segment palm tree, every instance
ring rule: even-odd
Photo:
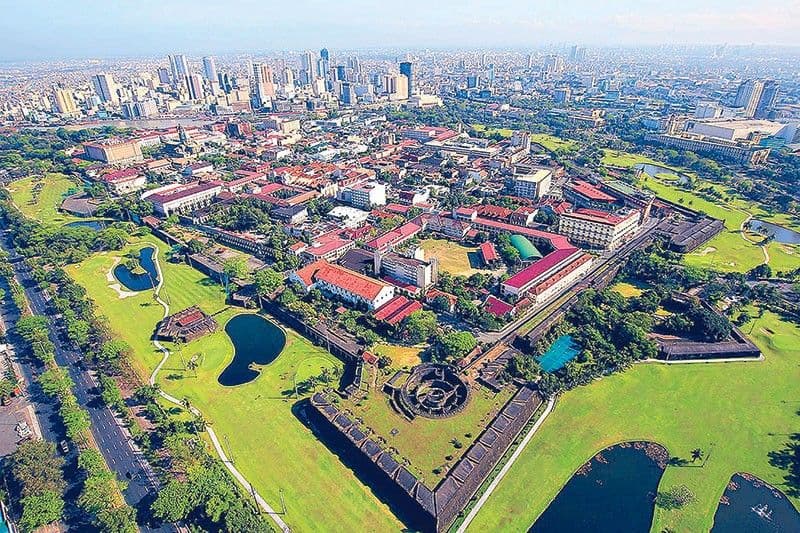
[[[695,448],[697,449],[692,450],[691,454],[692,456],[692,462],[695,462],[703,458],[703,451],[699,448]]]

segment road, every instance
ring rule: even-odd
[[[131,438],[130,434],[109,408],[104,405],[91,393],[98,385],[94,375],[80,363],[82,356],[68,348],[61,339],[53,316],[49,313],[50,307],[45,298],[35,285],[30,272],[23,261],[15,260],[20,257],[8,244],[4,236],[0,243],[8,252],[17,279],[23,286],[34,313],[49,318],[50,337],[55,346],[55,359],[58,365],[67,369],[75,384],[75,394],[80,405],[88,411],[91,421],[92,434],[109,467],[120,479],[128,481],[128,487],[124,492],[125,502],[146,515],[149,502],[157,495],[159,483],[153,469]],[[176,530],[170,525],[139,525],[142,532],[168,532]]]

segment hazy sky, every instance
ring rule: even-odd
[[[521,47],[552,43],[617,44],[706,43],[800,45],[800,0],[620,0],[615,2],[592,0],[503,0],[494,2],[478,0],[263,0],[0,0],[0,60],[103,57],[164,54],[175,50],[190,53],[254,52],[295,49],[389,47],[421,48],[464,47]]]

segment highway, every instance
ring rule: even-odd
[[[24,262],[17,260],[20,256],[8,245],[5,231],[0,243],[7,251],[17,279],[23,286],[34,313],[49,318],[50,337],[55,346],[55,359],[58,365],[67,369],[75,384],[75,394],[80,405],[88,411],[91,422],[91,432],[110,469],[115,472],[118,478],[127,482],[128,486],[124,493],[126,502],[137,510],[143,507],[142,511],[146,514],[149,503],[157,494],[159,483],[153,469],[131,438],[130,434],[109,408],[104,405],[91,391],[97,390],[97,382],[92,372],[79,363],[81,355],[70,349],[62,341],[54,318],[50,313],[51,307],[32,279],[31,274]],[[139,525],[142,532],[170,532],[176,529],[170,525]]]

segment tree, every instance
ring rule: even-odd
[[[462,358],[472,351],[477,345],[477,341],[472,333],[464,331],[452,332],[440,337],[439,342],[441,352],[446,360],[453,360]]]
[[[116,339],[105,342],[97,354],[98,363],[108,369],[113,370],[119,370],[121,366],[121,361],[126,360],[131,352],[131,347],[123,340]]]
[[[95,516],[105,509],[112,507],[116,501],[118,490],[117,482],[113,474],[106,470],[89,477],[85,480],[84,485],[77,502],[80,508],[90,515]]]
[[[56,454],[55,444],[45,441],[29,441],[20,445],[14,453],[9,456],[9,463],[12,474],[21,487],[21,493],[23,497],[42,493],[46,491],[52,491],[59,494],[63,492],[65,485],[62,475],[62,470],[64,462],[62,458]]]
[[[60,493],[51,490],[47,490],[40,493],[24,497],[21,501],[22,511],[22,515],[19,524],[21,530],[25,532],[32,531],[40,527],[54,522],[60,519],[62,515],[65,503],[63,498]]]
[[[658,492],[656,499],[656,505],[664,509],[670,510],[681,508],[695,500],[695,497],[691,490],[685,485],[677,485],[663,492]]]
[[[121,506],[105,509],[99,512],[96,518],[95,523],[102,532],[109,533],[136,533],[138,529],[136,522],[136,513],[134,509],[126,504]]]
[[[535,381],[542,375],[542,370],[539,364],[534,357],[523,354],[517,354],[511,359],[505,373],[512,378],[519,378],[528,381]]]
[[[696,462],[698,460],[702,459],[704,454],[703,453],[702,449],[698,448],[697,448],[691,451],[692,458],[692,462]]]
[[[187,483],[172,479],[161,490],[151,507],[153,514],[160,519],[169,522],[177,522],[186,518],[193,507],[189,485]]]
[[[192,238],[187,244],[187,249],[190,254],[196,254],[201,252],[205,249],[206,245],[204,245],[200,240]]]
[[[411,341],[417,343],[426,341],[432,335],[436,332],[438,319],[434,312],[421,310],[414,312],[404,320],[401,329]]]
[[[60,367],[54,367],[41,374],[38,379],[39,383],[43,390],[48,396],[52,396],[62,398],[71,391],[74,384],[67,371]]]
[[[284,276],[270,267],[267,267],[255,272],[253,279],[257,294],[261,297],[265,297],[271,294],[281,286],[284,284]]]

